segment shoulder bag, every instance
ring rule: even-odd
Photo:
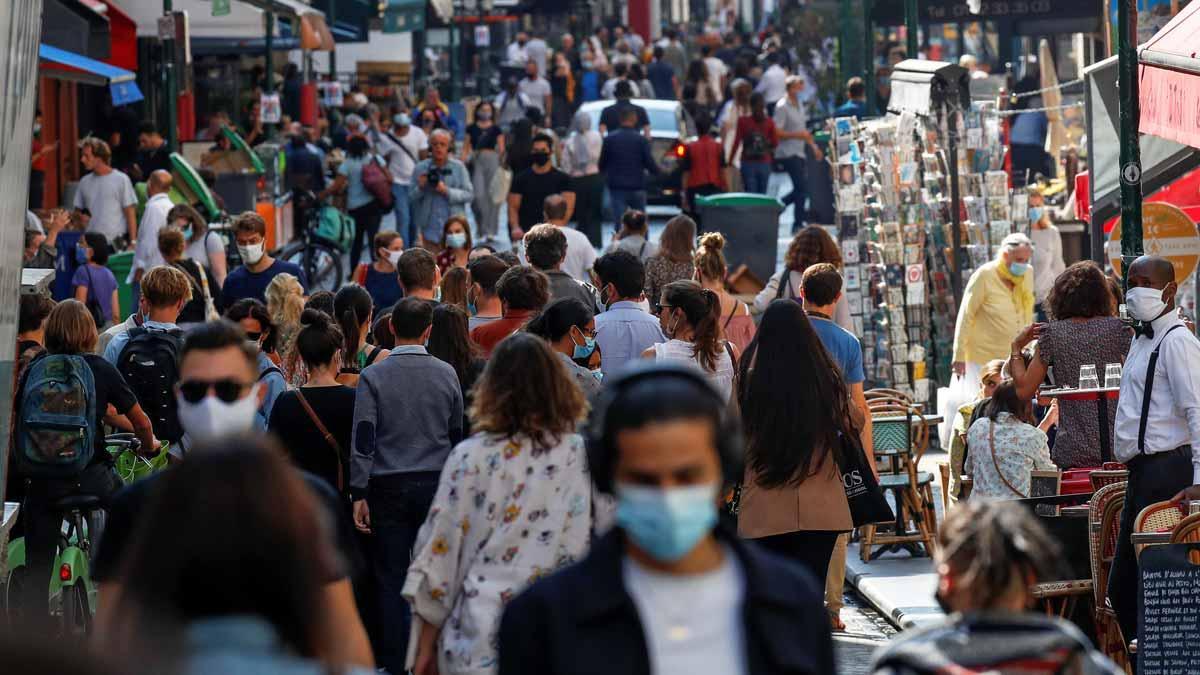
[[[507,156],[507,152],[501,159],[497,168],[488,186],[489,196],[494,204],[502,204],[506,201],[512,185],[513,174],[506,164]]]
[[[296,388],[295,392],[299,401],[309,418],[317,428],[318,432],[322,434],[325,441],[331,448],[334,452],[337,469],[337,476],[336,487],[339,493],[344,493],[344,479],[340,445],[332,434],[322,422],[304,396],[300,388]]]
[[[996,455],[994,441],[994,433],[997,420],[989,420],[990,424],[989,429],[989,440],[990,452],[994,467],[998,476],[1005,486],[1021,499],[1028,498],[1029,495],[1022,493],[1014,486],[1008,480],[1000,469]]]
[[[857,527],[895,520],[895,516],[877,480],[860,441],[856,437],[842,433],[841,438],[841,452],[836,453],[835,457],[849,508],[853,525]]]

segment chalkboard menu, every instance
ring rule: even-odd
[[[1200,672],[1200,604],[1200,564],[1193,564],[1188,558],[1200,554],[1200,544],[1172,544],[1146,547],[1140,556],[1142,609],[1138,624],[1138,673],[1142,675],[1189,675]]]

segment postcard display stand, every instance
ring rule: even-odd
[[[835,234],[843,254],[846,299],[863,346],[867,387],[890,387],[910,394],[917,402],[928,403],[938,383],[949,382],[956,306],[951,287],[951,205],[945,145],[946,119],[905,113],[859,123],[855,118],[837,118],[831,122],[831,143],[835,152],[839,225]],[[999,168],[1001,146],[998,119],[985,107],[972,107],[957,126],[965,131],[965,143],[960,142],[960,189],[965,213],[961,240],[967,253],[962,269],[963,287],[975,268],[991,259],[993,249],[1026,213],[1027,201],[1016,204],[1008,197],[1007,176]]]

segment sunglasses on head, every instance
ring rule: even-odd
[[[183,399],[189,403],[198,403],[206,397],[210,390],[214,392],[215,396],[224,403],[232,403],[242,398],[244,391],[253,386],[231,378],[210,381],[202,380],[189,380],[180,382],[178,386],[179,392]]]

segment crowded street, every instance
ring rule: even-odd
[[[0,533],[0,672],[17,674],[344,675],[946,675],[951,673],[1190,675],[1200,666],[1200,341],[1197,337],[1200,219],[1200,1],[1150,0],[23,0],[0,5],[0,30],[6,31],[0,113],[0,344]]]

